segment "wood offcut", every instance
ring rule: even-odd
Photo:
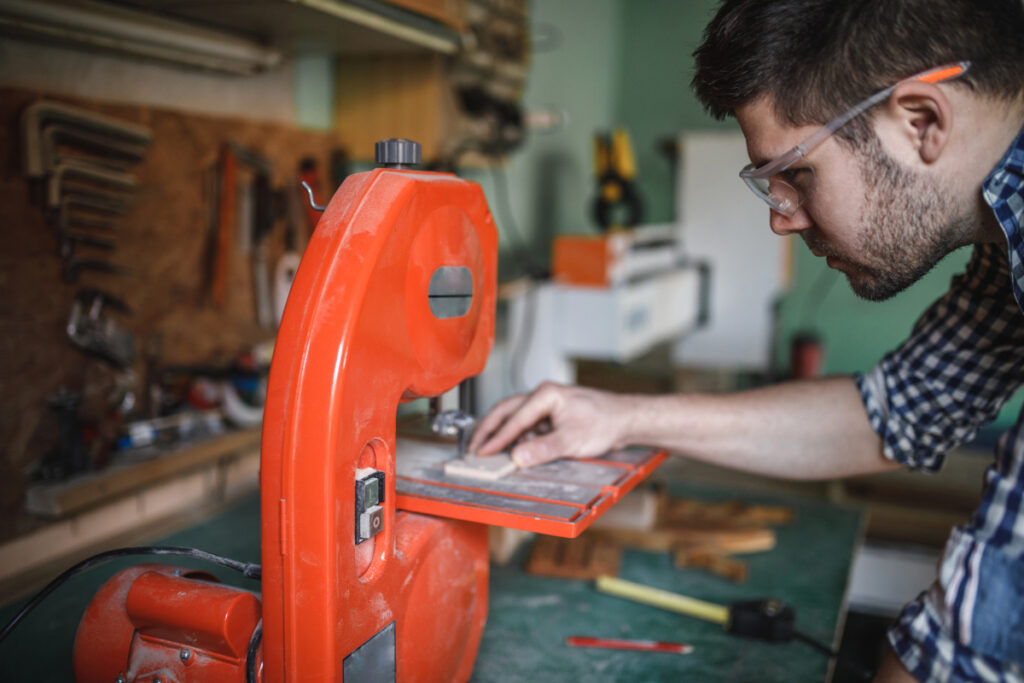
[[[675,567],[701,569],[740,584],[749,578],[749,564],[735,556],[772,550],[776,544],[776,533],[769,525],[785,524],[793,520],[792,509],[779,506],[752,505],[737,501],[709,503],[687,499],[672,499],[659,492],[658,515],[652,529],[602,527],[590,529],[576,539],[538,538],[527,563],[528,573],[567,578],[588,579],[604,574],[615,576],[614,572],[600,568],[602,562],[607,562],[614,556],[616,570],[622,549],[627,548],[653,552],[671,552]]]

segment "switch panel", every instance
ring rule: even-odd
[[[371,538],[381,531],[383,527],[383,506],[385,491],[385,480],[383,472],[370,468],[361,468],[356,471],[355,496],[355,543],[359,544]]]

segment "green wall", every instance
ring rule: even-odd
[[[692,53],[700,43],[705,25],[710,19],[717,4],[708,0],[637,0],[621,3],[624,9],[622,26],[623,64],[619,83],[615,116],[631,133],[637,158],[639,187],[646,204],[647,223],[672,222],[675,217],[675,184],[672,160],[659,149],[663,141],[675,139],[681,131],[702,128],[737,128],[735,121],[718,122],[706,115],[689,88],[694,70]]]

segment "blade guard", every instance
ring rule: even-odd
[[[393,622],[399,680],[467,680],[470,674],[486,615],[487,568],[486,526],[401,512],[395,510],[395,416],[400,401],[440,394],[483,369],[494,338],[497,233],[480,186],[447,174],[381,169],[348,177],[325,210],[296,274],[281,325],[270,374],[262,440],[261,482],[264,680],[342,680],[345,658]],[[354,544],[356,469],[370,467],[385,473],[382,532],[358,545]],[[455,318],[435,318],[428,300],[432,276],[442,266],[464,267],[471,273],[473,290],[468,312]]]

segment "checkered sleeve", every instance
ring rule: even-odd
[[[965,272],[954,278],[950,290],[925,312],[915,325],[910,337],[899,347],[885,356],[870,373],[855,376],[871,425],[883,440],[885,457],[915,469],[937,472],[948,449],[972,439],[983,425],[994,419],[1003,405],[1024,380],[1024,319],[1012,295],[1007,258],[1002,249],[995,245],[976,246]]]

